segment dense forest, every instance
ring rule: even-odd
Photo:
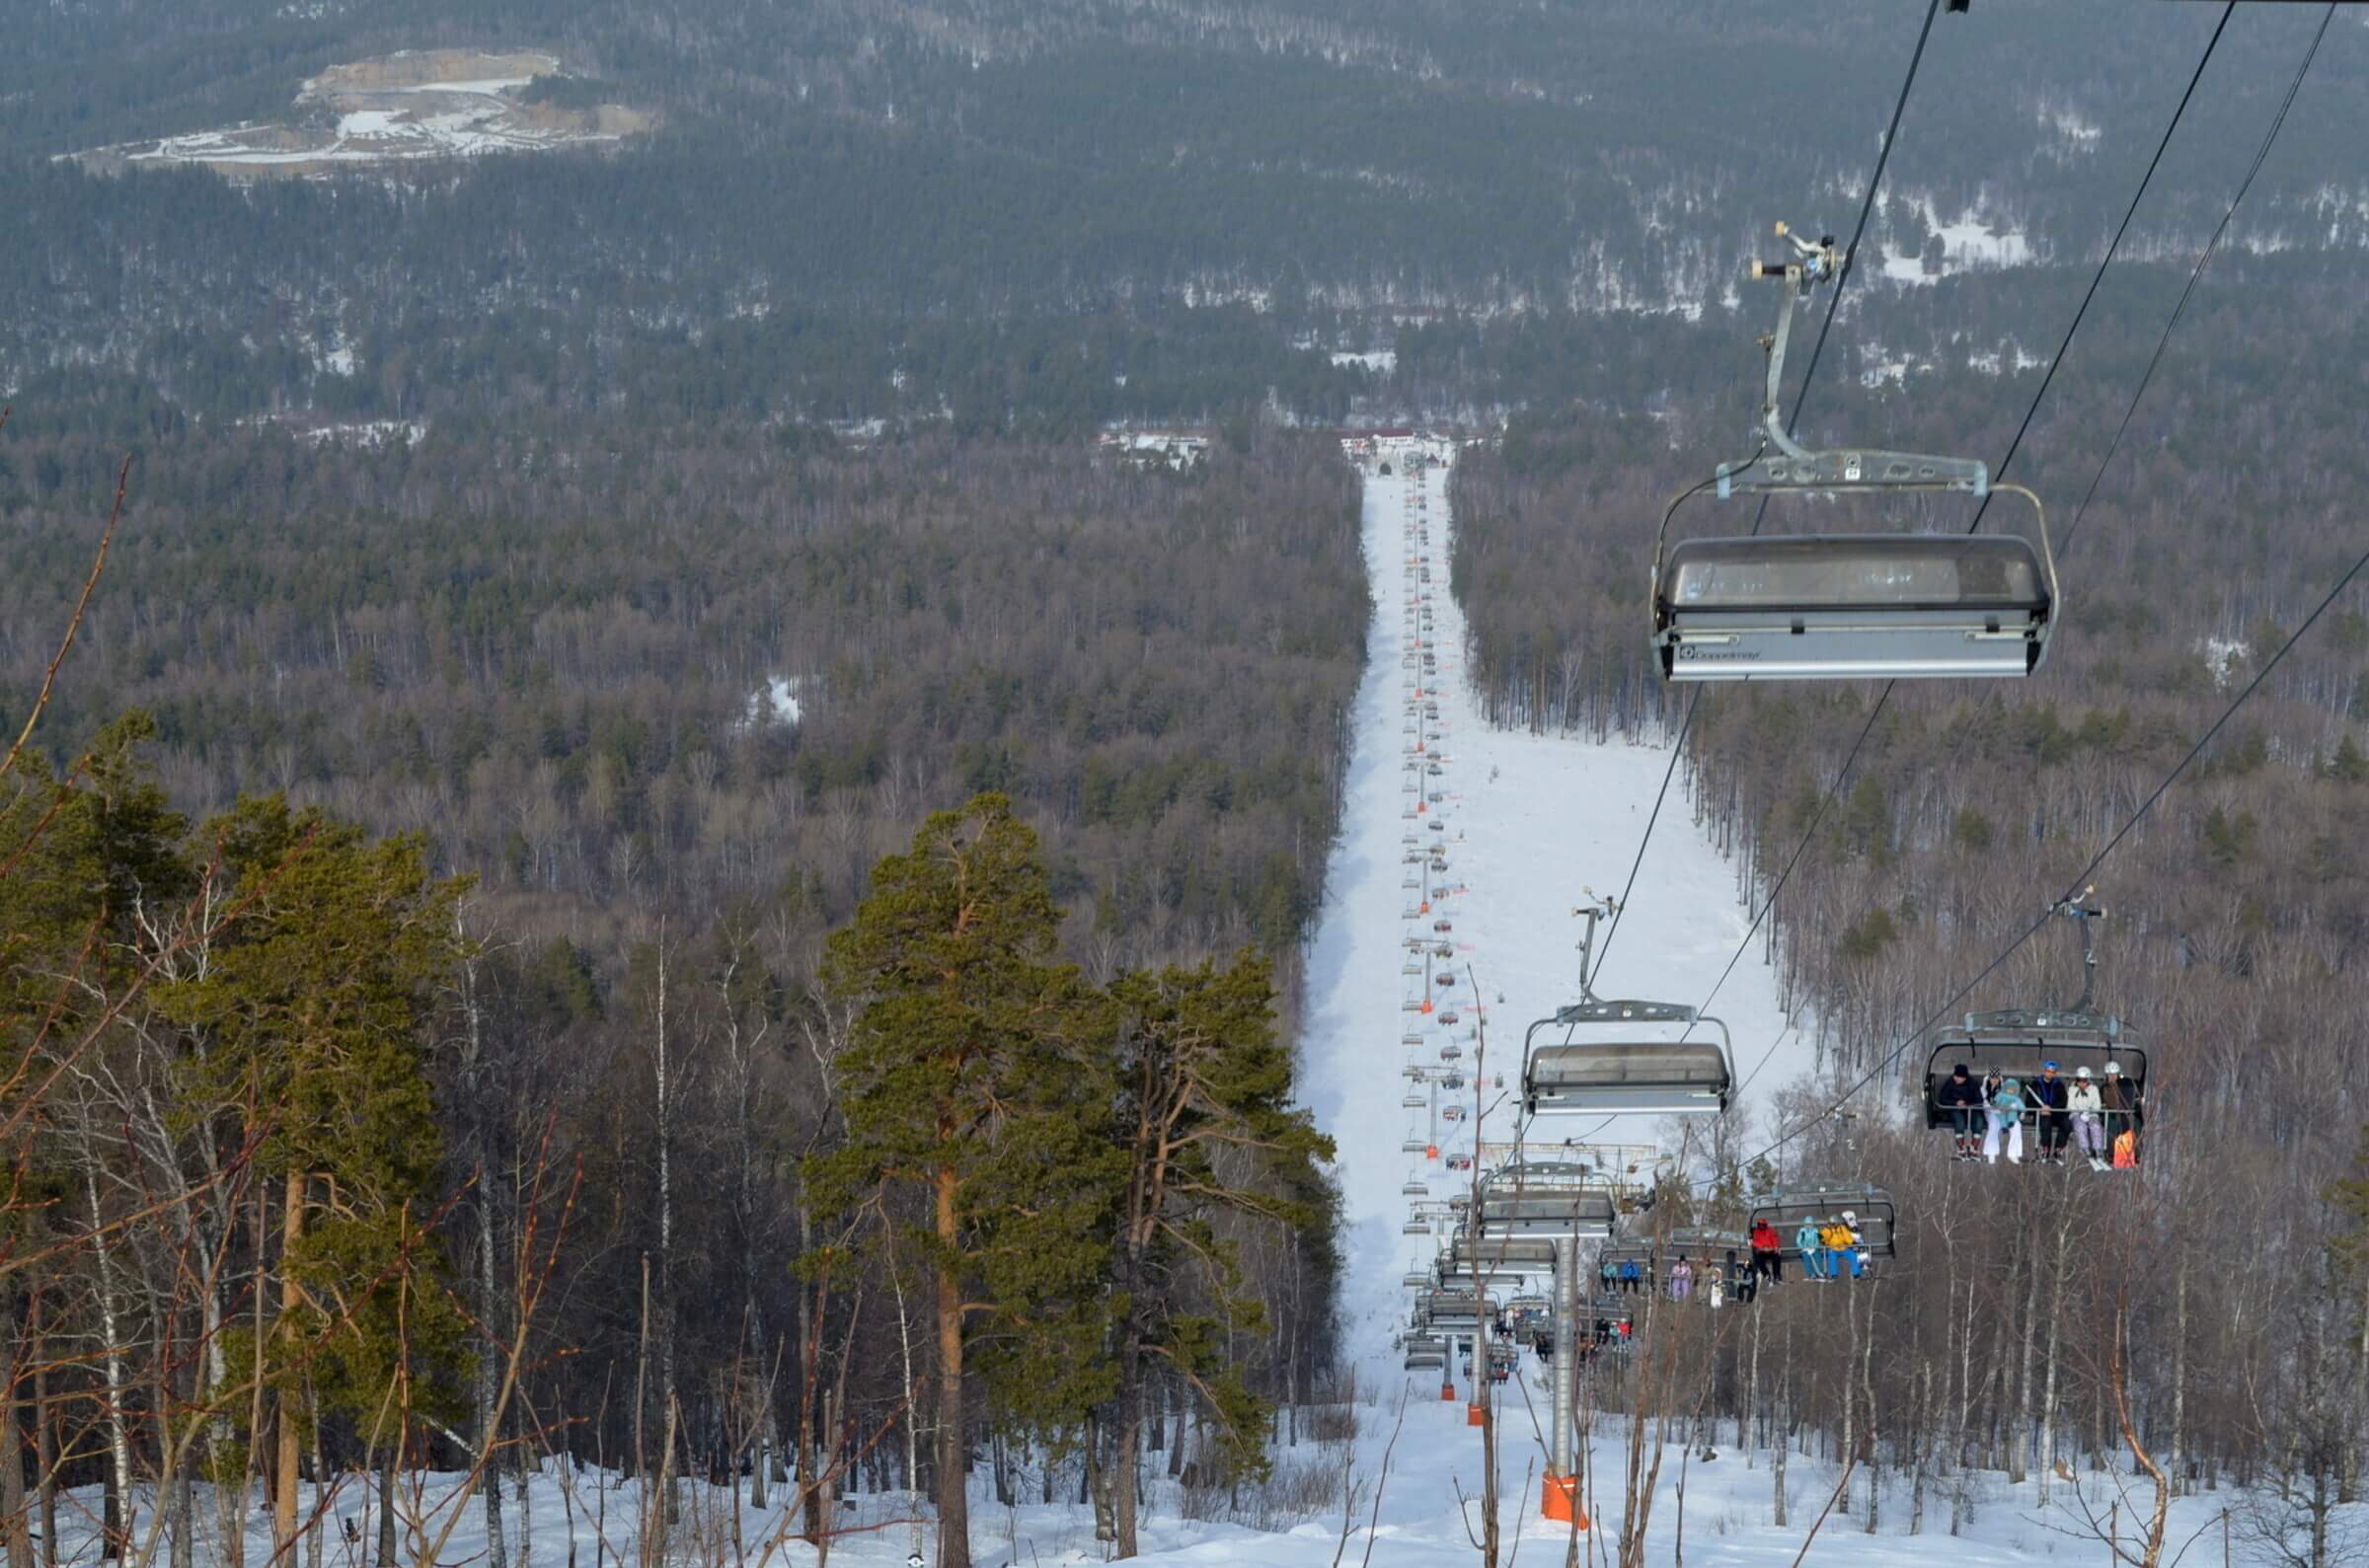
[[[833,1492],[962,1484],[973,1447],[1005,1490],[1076,1473],[1131,1539],[1133,1455],[1171,1455],[1207,1488],[1264,1466],[1267,1411],[1305,1406],[1330,1373],[1333,1249],[1321,1143],[1290,1103],[1299,939],[1322,893],[1367,605],[1350,477],[1326,445],[1247,427],[1188,467],[940,435],[858,450],[757,430],[682,432],[659,462],[624,428],[484,450],[313,447],[275,431],[149,445],[88,608],[75,608],[100,535],[87,437],[9,426],[14,650],[37,667],[9,707],[42,721],[12,767],[0,878],[11,938],[11,1156],[21,1185],[4,1278],[19,1379],[0,1413],[39,1461],[38,1507],[0,1498],[21,1529],[85,1481],[159,1502],[109,1522],[123,1554],[187,1562],[203,1485],[254,1467],[290,1540],[298,1480],[376,1468],[392,1505],[398,1466],[489,1462],[483,1507],[499,1518],[499,1477],[565,1455],[659,1477],[747,1471],[757,1498],[795,1471],[810,1534],[828,1535]],[[1008,907],[981,958],[1010,998],[925,996],[901,967],[947,893],[990,864]],[[962,1196],[934,1222],[898,1143],[922,1092],[993,1107],[946,1163]],[[1012,1043],[919,1090],[902,1059],[929,1030],[1013,1008]],[[1060,1255],[1007,1214],[1042,1202],[1058,1220]],[[931,1271],[970,1303],[944,1336]],[[70,626],[74,647],[46,697],[38,667]]]
[[[128,1],[23,22],[0,68],[0,203],[25,219],[0,238],[0,384],[26,405],[293,422],[574,416],[622,407],[665,422],[740,413],[814,422],[883,418],[1071,432],[1110,418],[1210,418],[1273,404],[1317,422],[1344,412],[1493,411],[1590,380],[1595,330],[1652,335],[1649,317],[1731,310],[1739,262],[1774,218],[1839,227],[1882,116],[1862,65],[1893,15],[1872,2],[1772,20],[1748,5],[1489,4],[1446,18],[1427,6],[982,5],[954,19],[892,1],[792,10],[709,0],[660,36],[610,3],[404,4],[294,17],[260,0],[172,7]],[[2133,30],[2091,8],[1994,6],[1936,30],[1931,70],[1954,89],[1920,98],[1870,240],[1911,262],[1968,244],[2044,263],[2096,254],[2210,27],[2185,11]],[[199,169],[97,177],[52,154],[283,112],[306,75],[336,61],[427,44],[544,47],[664,115],[658,134],[627,151],[435,162],[399,180],[227,182]],[[2237,179],[2312,20],[2264,6],[2232,25],[2127,250],[2176,255]],[[2369,191],[2283,150],[2255,186],[2246,244],[2348,266],[2369,239]],[[2343,28],[2292,118],[2288,146],[2356,146],[2363,131],[2359,30]],[[1913,307],[1955,364],[2038,349],[2005,304],[1966,320],[1948,298]],[[1814,103],[1775,138],[1733,103]],[[1395,368],[1335,364],[1332,352],[1398,348]],[[1484,322],[1489,353],[1445,351]],[[1624,385],[1594,381],[1607,406],[1631,406]]]

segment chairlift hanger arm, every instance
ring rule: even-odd
[[[1782,278],[1784,291],[1775,331],[1762,340],[1767,358],[1762,422],[1768,444],[1780,455],[1765,458],[1766,448],[1741,464],[1721,465],[1715,475],[1721,499],[1736,491],[1764,493],[1809,490],[1945,490],[1986,495],[1990,487],[1988,466],[1978,460],[1871,449],[1817,451],[1803,447],[1789,430],[1780,405],[1784,364],[1796,306],[1805,292],[1838,276],[1843,259],[1830,235],[1811,245],[1779,223],[1775,231],[1794,247],[1796,260],[1782,263],[1752,261],[1749,274],[1756,279]]]

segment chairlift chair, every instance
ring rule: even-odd
[[[1896,1208],[1891,1195],[1883,1188],[1868,1183],[1834,1181],[1786,1184],[1751,1199],[1750,1225],[1767,1220],[1777,1232],[1784,1256],[1797,1260],[1801,1255],[1795,1234],[1805,1221],[1833,1222],[1846,1212],[1854,1215],[1853,1227],[1871,1257],[1896,1257],[1895,1235]]]
[[[2029,1083],[2039,1078],[2043,1062],[2056,1061],[2061,1082],[2071,1083],[2080,1069],[2089,1069],[2094,1084],[2105,1082],[2104,1068],[2109,1062],[2117,1066],[2134,1101],[2144,1102],[2149,1056],[2133,1037],[2123,1032],[2118,1018],[2095,1012],[2046,1009],[2007,1009],[1966,1014],[1959,1028],[1939,1033],[1925,1072],[1925,1126],[1937,1129],[1952,1126],[1950,1112],[1938,1099],[1955,1065],[1964,1064],[1977,1086],[1994,1071]]]
[[[1445,1370],[1447,1364],[1447,1351],[1444,1341],[1429,1337],[1416,1337],[1408,1339],[1402,1354],[1403,1369],[1407,1372]]]
[[[1403,1097],[1403,1107],[1409,1109],[1422,1109],[1429,1103],[1423,1095],[1411,1093]]]
[[[1484,1237],[1476,1241],[1465,1228],[1459,1228],[1435,1260],[1435,1272],[1440,1281],[1470,1281],[1478,1276],[1484,1285],[1503,1281],[1520,1280],[1551,1275],[1555,1265],[1555,1241],[1532,1237]]]
[[[1418,1300],[1427,1323],[1438,1328],[1479,1330],[1485,1308],[1483,1299],[1470,1289],[1437,1288]]]
[[[2055,913],[2076,920],[2082,940],[2083,986],[2079,999],[2068,1008],[2015,1008],[1966,1014],[1959,1029],[1938,1034],[1927,1064],[1924,1094],[1926,1124],[1930,1129],[1952,1126],[1951,1112],[1938,1098],[1954,1066],[1964,1064],[1977,1086],[1994,1072],[2028,1083],[2040,1077],[2044,1064],[2056,1062],[2062,1082],[2070,1083],[2085,1067],[2099,1085],[2106,1082],[2105,1067],[2115,1066],[2133,1104],[2143,1103],[2148,1074],[2148,1053],[2123,1030],[2121,1019],[2094,1008],[2095,978],[2098,962],[2095,931],[2106,912],[2090,901],[2092,889],[2056,905]],[[2027,1105],[2026,1116],[2036,1114],[2036,1107]]]
[[[1590,1000],[1560,1008],[1549,1023],[1596,1032],[1587,1039],[1526,1049],[1523,1073],[1524,1107],[1528,1115],[1578,1113],[1702,1114],[1724,1111],[1734,1084],[1728,1032],[1723,1022],[1687,1006],[1654,1002]],[[1652,1030],[1672,1025],[1683,1026],[1678,1039],[1653,1039]],[[1703,1026],[1717,1027],[1719,1039],[1688,1037]]]
[[[1524,1161],[1506,1165],[1486,1178],[1481,1186],[1481,1230],[1487,1237],[1510,1239],[1595,1239],[1611,1235],[1614,1218],[1614,1196],[1610,1184],[1585,1165],[1575,1163]]]
[[[1657,1263],[1685,1258],[1691,1262],[1710,1261],[1723,1266],[1730,1251],[1740,1263],[1747,1261],[1750,1249],[1746,1232],[1697,1228],[1678,1228],[1657,1240],[1650,1230],[1619,1235],[1605,1242],[1598,1252],[1599,1263],[1610,1262],[1616,1267],[1626,1262],[1636,1262],[1647,1274],[1658,1272]]]
[[[1780,388],[1791,325],[1802,293],[1836,276],[1842,258],[1830,238],[1811,245],[1778,225],[1796,253],[1786,264],[1753,263],[1753,276],[1784,279],[1784,298],[1768,351],[1760,448],[1743,462],[1719,466],[1713,484],[1720,500],[1741,494],[1792,495],[2013,492],[2030,503],[2037,519],[2039,549],[2020,537],[1939,533],[1862,533],[1669,540],[1669,525],[1681,502],[1710,485],[1693,485],[1664,512],[1650,575],[1651,638],[1663,676],[1672,681],[1722,681],[2027,676],[2043,662],[2062,602],[2043,507],[2030,489],[1993,482],[1980,460],[1866,449],[1809,450],[1795,441],[1781,412]]]

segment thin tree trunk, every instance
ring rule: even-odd
[[[40,1550],[43,1568],[57,1568],[59,1559],[56,1506],[56,1480],[59,1467],[53,1410],[49,1395],[48,1350],[43,1328],[42,1294],[36,1289],[29,1316],[29,1332],[32,1342],[33,1364],[36,1480],[40,1531]]]
[[[8,1383],[0,1393],[0,1512],[5,1514],[6,1568],[36,1568],[24,1465],[25,1450],[18,1389],[29,1372],[28,1337],[19,1332],[20,1307],[13,1292],[1,1311],[10,1332],[6,1353]]]
[[[2009,1442],[2008,1470],[2011,1483],[2020,1484],[2026,1479],[2034,1421],[2032,1405],[2035,1389],[2032,1376],[2038,1315],[2040,1273],[2037,1256],[2027,1244],[2019,1249],[2026,1253],[2028,1273],[2021,1332],[2021,1352],[2011,1406],[2018,1428]]]
[[[134,1526],[129,1427],[125,1409],[126,1376],[115,1244],[105,1228],[98,1182],[97,1155],[86,1148],[83,1172],[97,1271],[109,1465],[110,1507],[101,1554],[104,1559],[121,1560]]]
[[[277,1398],[275,1482],[276,1490],[273,1500],[274,1556],[282,1563],[291,1561],[295,1543],[301,1426],[298,1401],[284,1389]],[[306,1201],[306,1177],[301,1171],[291,1169],[285,1175],[280,1258],[281,1280],[279,1311],[282,1318],[292,1319],[302,1307],[302,1295],[292,1260],[303,1235]]]
[[[2065,1265],[2074,1207],[2067,1203],[2058,1222],[2050,1291],[2043,1392],[2041,1396],[2038,1468],[2038,1501],[2043,1509],[2048,1505],[2055,1455],[2056,1405],[2058,1369],[2064,1303]]]
[[[2184,1412],[2185,1373],[2188,1343],[2187,1311],[2189,1268],[2188,1248],[2176,1248],[2178,1255],[2176,1282],[2174,1362],[2168,1469],[2175,1498],[2187,1490],[2184,1483],[2185,1457]],[[2369,1353],[2365,1353],[2358,1362],[2359,1375],[2369,1379]],[[2369,1352],[2369,1340],[2364,1341],[2364,1352]]]
[[[970,1568],[967,1512],[967,1434],[964,1419],[962,1309],[959,1282],[950,1269],[941,1267],[937,1283],[936,1322],[939,1355],[937,1493],[939,1528],[937,1568]],[[951,1251],[959,1240],[955,1208],[957,1174],[953,1166],[943,1166],[936,1176],[936,1222],[939,1240]]]

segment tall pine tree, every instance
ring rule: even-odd
[[[986,1352],[1004,1393],[1046,1427],[1106,1391],[1095,1380],[1096,1350],[1105,1342],[1109,1220],[1124,1172],[1105,1134],[1112,1098],[1111,1022],[1107,1003],[1055,951],[1060,919],[1032,832],[996,793],[926,820],[908,853],[883,859],[851,925],[830,937],[822,973],[828,988],[861,1008],[838,1065],[848,1144],[806,1166],[818,1208],[849,1210],[883,1188],[917,1219],[903,1239],[934,1275],[939,1568],[968,1568],[966,1366],[972,1346]]]

